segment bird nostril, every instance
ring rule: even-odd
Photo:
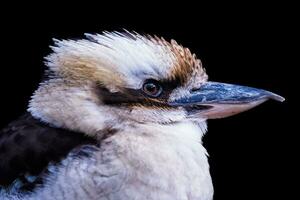
[[[189,91],[194,92],[195,92],[201,89],[199,88],[193,88]]]

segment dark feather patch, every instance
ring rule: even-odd
[[[0,187],[7,187],[12,184],[14,180],[26,180],[26,176],[38,176],[50,163],[57,163],[67,155],[73,149],[79,146],[87,144],[96,144],[96,140],[84,135],[84,134],[61,129],[53,128],[35,119],[28,113],[19,119],[8,125],[8,127],[0,131]],[[26,181],[24,181],[24,189],[32,188],[32,183],[28,182],[26,187]]]
[[[140,105],[148,107],[155,106],[169,107],[167,103],[170,95],[173,91],[176,88],[180,86],[180,81],[176,80],[163,80],[161,81],[157,81],[162,87],[162,94],[157,97],[150,97],[145,94],[142,90],[143,89],[135,89],[125,88],[120,92],[110,92],[107,88],[103,87],[105,86],[97,85],[96,90],[104,103],[110,105],[118,105],[118,106],[123,104],[126,105]],[[149,80],[145,80],[146,83]]]

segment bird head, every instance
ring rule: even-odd
[[[254,107],[269,99],[283,101],[283,98],[273,93],[264,90],[247,87],[208,81],[208,77],[199,59],[187,49],[178,44],[173,40],[169,42],[161,38],[133,33],[104,32],[103,34],[86,34],[86,39],[76,40],[56,40],[52,47],[53,53],[46,57],[46,64],[48,68],[48,80],[43,82],[33,96],[29,106],[29,111],[37,118],[54,126],[84,132],[93,136],[103,129],[132,122],[139,124],[152,123],[164,125],[187,121],[205,122],[205,119],[226,117],[236,114]]]

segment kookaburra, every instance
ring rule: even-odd
[[[27,113],[17,120],[11,123],[0,132],[0,199],[57,200],[64,199],[73,200],[211,200],[213,196],[213,188],[206,151],[201,141],[207,129],[206,119],[227,117],[252,108],[269,99],[284,101],[282,97],[268,91],[242,86],[208,81],[208,77],[199,59],[187,49],[178,44],[173,40],[169,42],[159,37],[127,32],[105,32],[101,34],[86,34],[86,39],[74,40],[56,40],[52,47],[53,53],[45,58],[47,67],[47,79],[42,82],[30,100]]]

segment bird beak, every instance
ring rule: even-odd
[[[271,99],[282,102],[286,99],[278,95],[271,92],[259,89],[243,86],[214,82],[207,82],[202,85],[199,89],[191,91],[190,95],[177,99],[170,103],[170,105],[175,106],[180,106],[186,108],[186,109],[190,115],[200,115],[208,119],[228,117],[236,114],[250,109],[264,102],[269,99]]]

